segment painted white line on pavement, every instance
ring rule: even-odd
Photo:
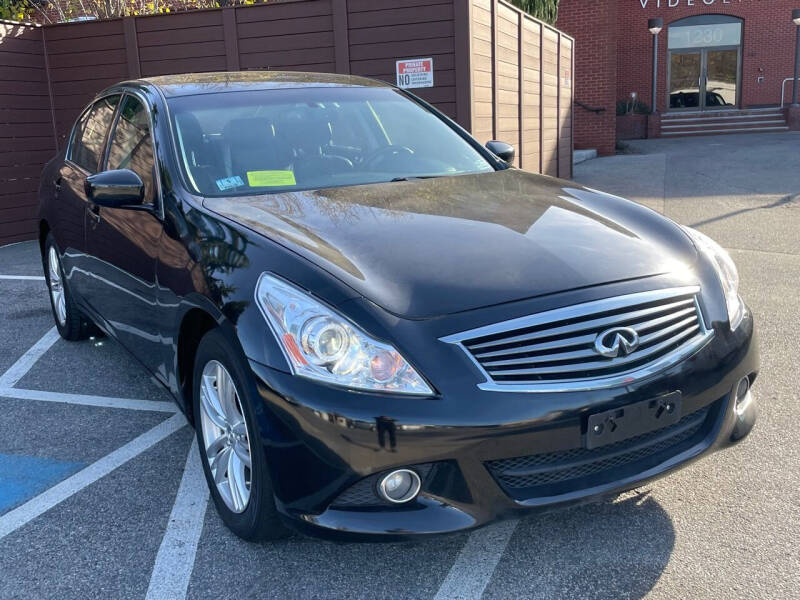
[[[45,276],[34,276],[12,275],[0,275],[0,280],[11,280],[34,281],[45,281]]]
[[[18,245],[22,244],[31,243],[35,242],[35,240],[21,240],[23,241],[14,242],[2,245],[0,245],[0,248],[7,248]]]
[[[175,403],[168,401],[156,401],[76,394],[37,390],[14,388],[0,388],[0,397],[28,400],[71,404],[100,407],[145,411],[175,413],[179,410]]]
[[[0,378],[0,388],[12,387],[32,368],[35,363],[60,337],[57,328],[53,327],[9,368]]]
[[[196,436],[189,451],[184,471],[161,545],[157,554],[145,600],[176,600],[185,598],[195,562],[198,543],[202,532],[209,496],[209,491],[202,468]]]
[[[494,524],[472,532],[433,600],[476,600],[481,598],[518,524],[518,519]]]
[[[6,536],[116,469],[180,429],[187,424],[183,414],[176,414],[114,451],[9,512],[0,517],[0,540]]]

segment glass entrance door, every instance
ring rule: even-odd
[[[727,15],[696,15],[673,22],[668,26],[668,94],[667,105],[670,110],[698,111],[703,110],[717,110],[737,107],[739,100],[740,70],[743,20]]]
[[[669,90],[669,106],[671,110],[717,110],[736,107],[738,95],[739,49],[712,49],[691,51],[670,52]]]
[[[735,107],[737,103],[737,95],[739,64],[739,49],[724,49],[718,50],[710,49],[705,51],[705,108],[714,108]]]
[[[701,110],[702,51],[696,52],[670,52],[669,91],[669,106],[671,110],[682,109],[688,109]]]

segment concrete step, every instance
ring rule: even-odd
[[[667,137],[709,135],[731,133],[748,133],[788,131],[788,127],[782,110],[774,108],[758,109],[705,111],[673,113],[663,115],[661,121],[661,137]]]
[[[573,153],[573,166],[589,160],[593,159],[597,157],[597,149],[576,149]]]
[[[761,133],[784,132],[789,131],[789,127],[785,125],[783,126],[757,127],[747,128],[711,129],[666,131],[661,132],[662,137],[678,137],[687,136],[685,137],[708,135],[743,133]]]
[[[778,107],[770,107],[769,108],[749,109],[729,109],[717,110],[695,111],[686,111],[663,113],[661,116],[662,121],[679,120],[689,118],[705,118],[728,117],[749,116],[782,115],[783,113]]]
[[[664,119],[662,117],[662,124],[666,125],[681,124],[712,123],[719,123],[743,121],[759,121],[784,120],[784,115],[780,112],[773,112],[756,115],[735,115],[704,117],[691,117]]]
[[[672,125],[661,125],[662,131],[679,130],[716,129],[741,128],[779,126],[785,126],[787,122],[783,119],[772,119],[768,120],[749,120],[718,122],[683,123]]]

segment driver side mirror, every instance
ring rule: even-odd
[[[493,141],[486,142],[486,148],[491,152],[502,160],[509,164],[513,164],[515,156],[515,149],[513,145],[500,141]]]
[[[113,208],[138,207],[142,205],[144,197],[144,185],[140,177],[132,171],[127,169],[100,172],[86,178],[85,189],[88,200],[99,206]]]

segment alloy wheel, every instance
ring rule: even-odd
[[[220,495],[228,508],[235,513],[242,513],[247,507],[250,496],[252,479],[251,452],[246,420],[241,405],[242,400],[229,373],[221,363],[212,359],[204,366],[200,388],[201,426],[206,455],[213,479]]]
[[[59,325],[64,326],[66,322],[66,301],[63,281],[61,275],[61,270],[57,252],[54,246],[50,246],[48,253],[48,269],[50,293],[54,309]]]

